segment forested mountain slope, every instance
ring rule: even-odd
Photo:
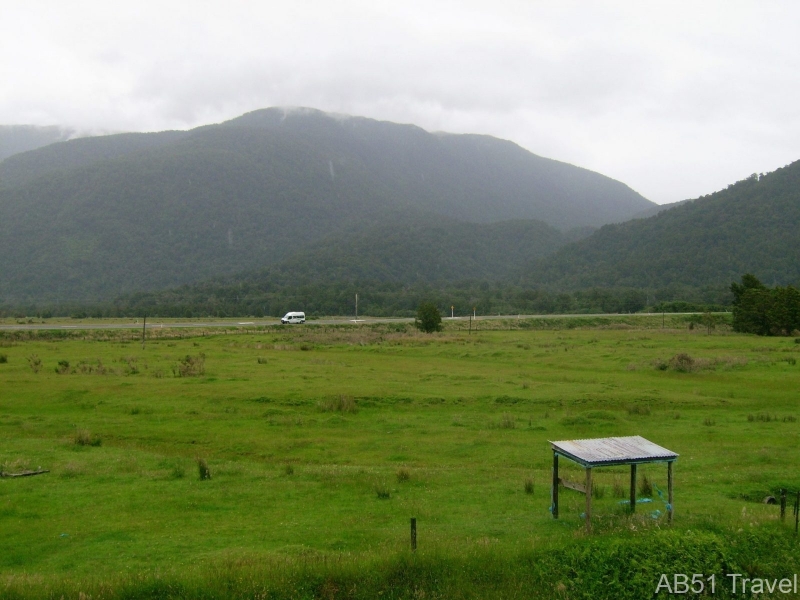
[[[104,299],[135,290],[151,290],[274,265],[315,242],[336,234],[378,224],[391,227],[399,213],[406,219],[446,217],[452,220],[488,223],[512,219],[540,219],[563,229],[617,221],[653,205],[619,182],[586,170],[535,156],[512,143],[484,136],[431,134],[417,127],[303,110],[265,109],[222,124],[181,132],[118,135],[68,141],[10,158],[0,166],[0,300]]]
[[[574,231],[565,234],[541,221],[531,220],[516,220],[485,224],[470,223],[439,217],[426,216],[413,220],[400,218],[396,221],[360,228],[325,239],[260,273],[246,274],[236,279],[251,281],[267,280],[288,285],[334,282],[364,282],[437,283],[467,280],[497,281],[506,278],[532,257],[546,256],[583,233]]]
[[[662,288],[672,286],[706,287],[711,286],[728,286],[744,273],[752,273],[769,285],[800,282],[800,160],[767,175],[750,177],[716,193],[683,204],[650,218],[602,227],[591,236],[531,265],[522,280],[530,285],[545,285],[560,289],[575,289],[595,286],[612,287]]]
[[[54,126],[16,125],[0,125],[0,162],[14,155],[32,150],[60,141],[67,140],[76,133],[73,129]]]

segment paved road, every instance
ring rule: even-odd
[[[75,329],[79,330],[118,329],[142,329],[142,322],[133,322],[103,323],[81,322],[77,324],[51,323],[32,323],[0,325],[0,331],[17,330],[64,330]],[[155,320],[146,324],[147,329],[174,328],[252,327],[281,326],[280,321],[274,319],[245,320],[235,321],[174,322]],[[637,317],[656,316],[662,313],[638,313],[632,315],[604,314],[516,315],[506,315],[476,316],[475,321],[506,319],[521,319],[536,318],[543,319],[566,318],[595,317],[613,317],[626,316]],[[353,318],[343,317],[332,317],[307,321],[306,325],[327,325],[383,323],[407,323],[414,322],[414,318],[373,318],[367,317],[359,318],[356,322]],[[448,318],[443,321],[468,321],[469,317]],[[673,315],[685,315],[701,313],[669,313]]]

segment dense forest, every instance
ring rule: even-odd
[[[718,192],[682,204],[651,217],[602,227],[588,238],[563,248],[551,256],[533,261],[521,279],[524,284],[562,289],[580,289],[594,286],[651,289],[685,286],[704,291],[718,299],[728,296],[728,285],[743,273],[752,273],[773,285],[800,282],[800,161],[766,175],[753,175]]]
[[[800,291],[791,286],[768,288],[752,274],[747,274],[742,277],[741,284],[733,283],[731,289],[733,296],[733,328],[737,331],[762,335],[800,335]]]
[[[161,289],[276,265],[322,240],[368,238],[374,225],[399,226],[407,220],[439,220],[446,237],[462,238],[467,224],[486,224],[515,220],[538,220],[562,231],[625,219],[654,205],[623,184],[585,169],[539,157],[510,142],[485,136],[433,134],[416,127],[306,110],[265,109],[224,123],[182,132],[124,134],[67,141],[7,158],[0,165],[0,300],[8,303],[95,302],[134,292]],[[463,251],[474,256],[482,250],[462,244]],[[546,245],[533,241],[524,247],[542,249]]]

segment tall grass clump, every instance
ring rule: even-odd
[[[101,446],[102,442],[101,437],[92,435],[90,431],[86,429],[77,429],[73,437],[73,443],[78,446],[88,446],[97,447]]]
[[[8,362],[8,358],[7,354],[0,354],[0,364],[4,364]]]
[[[410,471],[406,468],[400,468],[397,472],[396,476],[398,483],[402,483],[408,481],[410,478]]]
[[[524,482],[524,489],[525,493],[529,495],[533,495],[534,493],[534,480],[531,478],[527,478]]]
[[[508,413],[504,413],[501,417],[499,424],[499,427],[503,429],[512,429],[516,428],[516,422],[513,416]]]
[[[321,410],[325,412],[332,412],[353,413],[357,412],[357,407],[356,402],[353,397],[345,395],[339,395],[339,396],[328,398],[319,403],[318,405]]]
[[[197,457],[196,461],[198,468],[198,475],[200,480],[211,480],[211,472],[207,462],[205,458]]]
[[[34,373],[39,373],[42,367],[42,362],[40,358],[36,354],[32,354],[27,358],[29,366]]]
[[[205,374],[205,353],[201,353],[195,356],[187,355],[183,358],[179,360],[178,364],[174,366],[172,370],[175,377],[197,377]]]
[[[648,474],[643,474],[639,482],[639,495],[641,496],[648,497],[652,496],[653,490],[652,483],[647,475]]]

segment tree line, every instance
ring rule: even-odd
[[[741,283],[733,283],[730,288],[733,295],[733,327],[735,331],[763,335],[800,335],[800,291],[790,285],[784,287],[778,286],[768,288],[752,274],[745,274],[741,279]]]

